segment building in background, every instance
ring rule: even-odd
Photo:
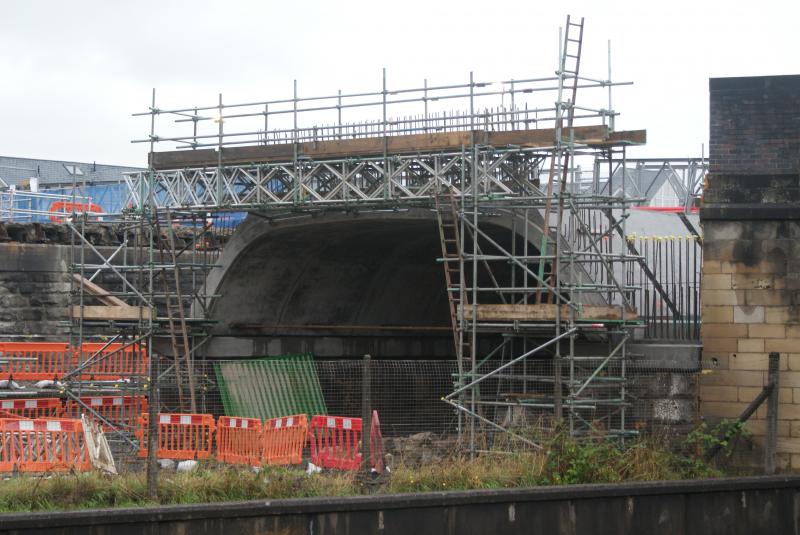
[[[76,212],[85,210],[95,213],[118,213],[124,208],[127,191],[123,173],[139,171],[143,169],[134,167],[81,162],[0,156],[0,220],[35,221],[57,221],[60,213],[70,213],[73,209],[73,202]]]

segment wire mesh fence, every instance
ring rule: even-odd
[[[172,358],[155,354],[152,361],[159,371],[157,412],[208,414],[215,420],[221,416],[266,419],[301,414],[361,418],[368,398],[368,408],[378,412],[385,451],[412,464],[424,464],[472,450],[516,451],[530,447],[504,430],[540,445],[555,433],[560,410],[562,426],[577,437],[656,437],[679,445],[698,422],[698,388],[700,375],[714,367],[694,357],[656,359],[646,355],[598,362],[587,354],[557,361],[550,356],[528,359],[501,369],[502,359],[487,360],[476,372],[459,375],[455,360],[407,360],[371,359],[369,389],[365,390],[365,362],[361,359],[318,359],[309,354],[250,359],[194,361],[196,406],[192,412],[181,399]],[[136,443],[136,422],[151,401],[144,397],[145,390],[121,379],[100,389],[97,381],[82,383],[82,398],[65,397],[62,403],[72,417],[98,412],[121,470],[139,470],[142,466]],[[453,396],[455,390],[473,377],[482,378],[473,400],[470,392]],[[446,398],[480,415],[479,419],[469,418]]]
[[[455,360],[372,360],[369,395],[371,408],[378,412],[388,451],[403,450],[407,444],[451,454],[471,448],[516,450],[527,447],[523,442],[511,440],[501,427],[538,443],[555,433],[557,408],[560,403],[561,422],[578,437],[615,436],[622,438],[668,436],[680,441],[698,422],[698,380],[704,366],[698,361],[647,360],[643,358],[607,361],[604,365],[586,358],[562,359],[558,366],[552,358],[531,359],[495,373],[501,362],[487,361],[476,376],[484,376],[474,400],[469,397],[451,397],[483,417],[473,426],[454,405],[444,400],[460,384]],[[364,409],[364,361],[359,359],[321,360],[305,355],[283,357],[196,362],[198,412],[215,415],[266,418],[304,413],[360,418]],[[159,407],[163,412],[180,412],[174,377],[167,361],[161,361],[166,370],[161,374]]]

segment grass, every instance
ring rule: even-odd
[[[637,440],[620,447],[614,442],[599,439],[579,442],[559,436],[549,441],[544,449],[513,454],[485,454],[473,459],[455,456],[446,461],[419,467],[405,466],[401,459],[391,473],[368,485],[353,473],[331,471],[307,476],[302,469],[267,466],[257,473],[247,468],[205,462],[197,471],[189,473],[163,472],[159,475],[159,504],[183,504],[262,499],[298,498],[326,496],[349,496],[368,493],[392,493],[505,488],[586,483],[609,483],[715,477],[724,474],[689,452],[676,453],[651,440]],[[20,476],[0,482],[0,512],[31,511],[154,505],[147,498],[145,475],[134,473],[111,477],[95,472],[37,477]]]

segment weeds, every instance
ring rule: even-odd
[[[504,488],[585,483],[615,483],[619,482],[714,477],[722,474],[692,452],[697,440],[705,441],[705,435],[721,436],[716,429],[709,433],[706,429],[691,436],[682,452],[675,453],[655,441],[642,439],[628,442],[623,448],[616,442],[599,438],[580,441],[558,435],[544,442],[542,450],[528,450],[512,454],[488,453],[472,459],[457,455],[445,461],[419,467],[404,466],[401,461],[391,473],[367,489],[354,473],[334,472],[306,475],[301,469],[268,466],[257,472],[246,468],[205,462],[197,471],[189,473],[161,472],[159,479],[158,504],[180,504],[327,496],[350,496],[367,492],[392,493]],[[0,482],[0,512],[153,505],[147,498],[144,474],[128,474],[112,477],[93,473],[55,475],[48,477],[17,477]]]

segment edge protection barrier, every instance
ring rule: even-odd
[[[197,459],[209,459],[211,455],[216,427],[213,416],[209,414],[175,414],[159,413],[157,451],[157,456],[161,458],[178,460]],[[141,414],[138,419],[138,423],[135,435],[140,440],[139,457],[146,457],[148,452],[148,414]]]
[[[0,366],[0,379],[8,379],[12,377],[19,380],[41,380],[56,379],[65,372],[70,351],[69,344],[58,342],[0,342]]]
[[[309,440],[311,444],[311,459],[313,463],[324,468],[329,468],[347,470],[359,470],[363,454],[359,452],[362,432],[362,419],[322,415],[316,415],[312,417],[309,434]]]
[[[92,469],[80,420],[68,419],[9,419],[0,421],[0,472],[42,472],[75,470],[86,471]]]
[[[116,343],[104,348],[104,343],[84,343],[80,352],[73,351],[70,361],[71,368],[76,369],[83,362],[102,350],[101,354],[80,373],[81,377],[97,380],[118,380],[128,376],[146,376],[148,367],[147,352],[144,344],[132,344],[125,347],[125,343]]]
[[[148,410],[148,402],[146,397],[142,396],[88,396],[79,398],[80,402],[73,399],[68,400],[66,406],[66,413],[71,418],[80,418],[80,414],[84,414],[89,418],[93,420],[105,431],[111,430],[112,426],[125,427],[135,427],[139,414]],[[85,409],[81,402],[96,412],[111,424],[111,426],[100,420],[90,411]]]
[[[256,466],[261,464],[262,452],[262,424],[260,419],[250,418],[220,416],[218,420],[216,437],[217,449],[217,460],[224,462]]]
[[[262,436],[262,443],[263,449],[262,460],[268,464],[298,464],[302,462],[302,456],[308,436],[308,417],[303,414],[282,417],[265,420]]]
[[[9,399],[0,401],[0,411],[4,414],[8,414],[15,419],[61,418],[64,414],[64,409],[60,398],[18,398],[16,399]]]
[[[147,353],[143,344],[133,344],[126,347],[124,343],[105,344],[101,343],[84,343],[81,347],[80,351],[63,342],[0,342],[0,379],[7,379],[11,378],[24,381],[57,380],[67,373],[75,369],[97,352],[101,352],[99,356],[83,370],[79,374],[81,379],[108,380],[115,380],[134,375],[145,376],[147,372]]]

